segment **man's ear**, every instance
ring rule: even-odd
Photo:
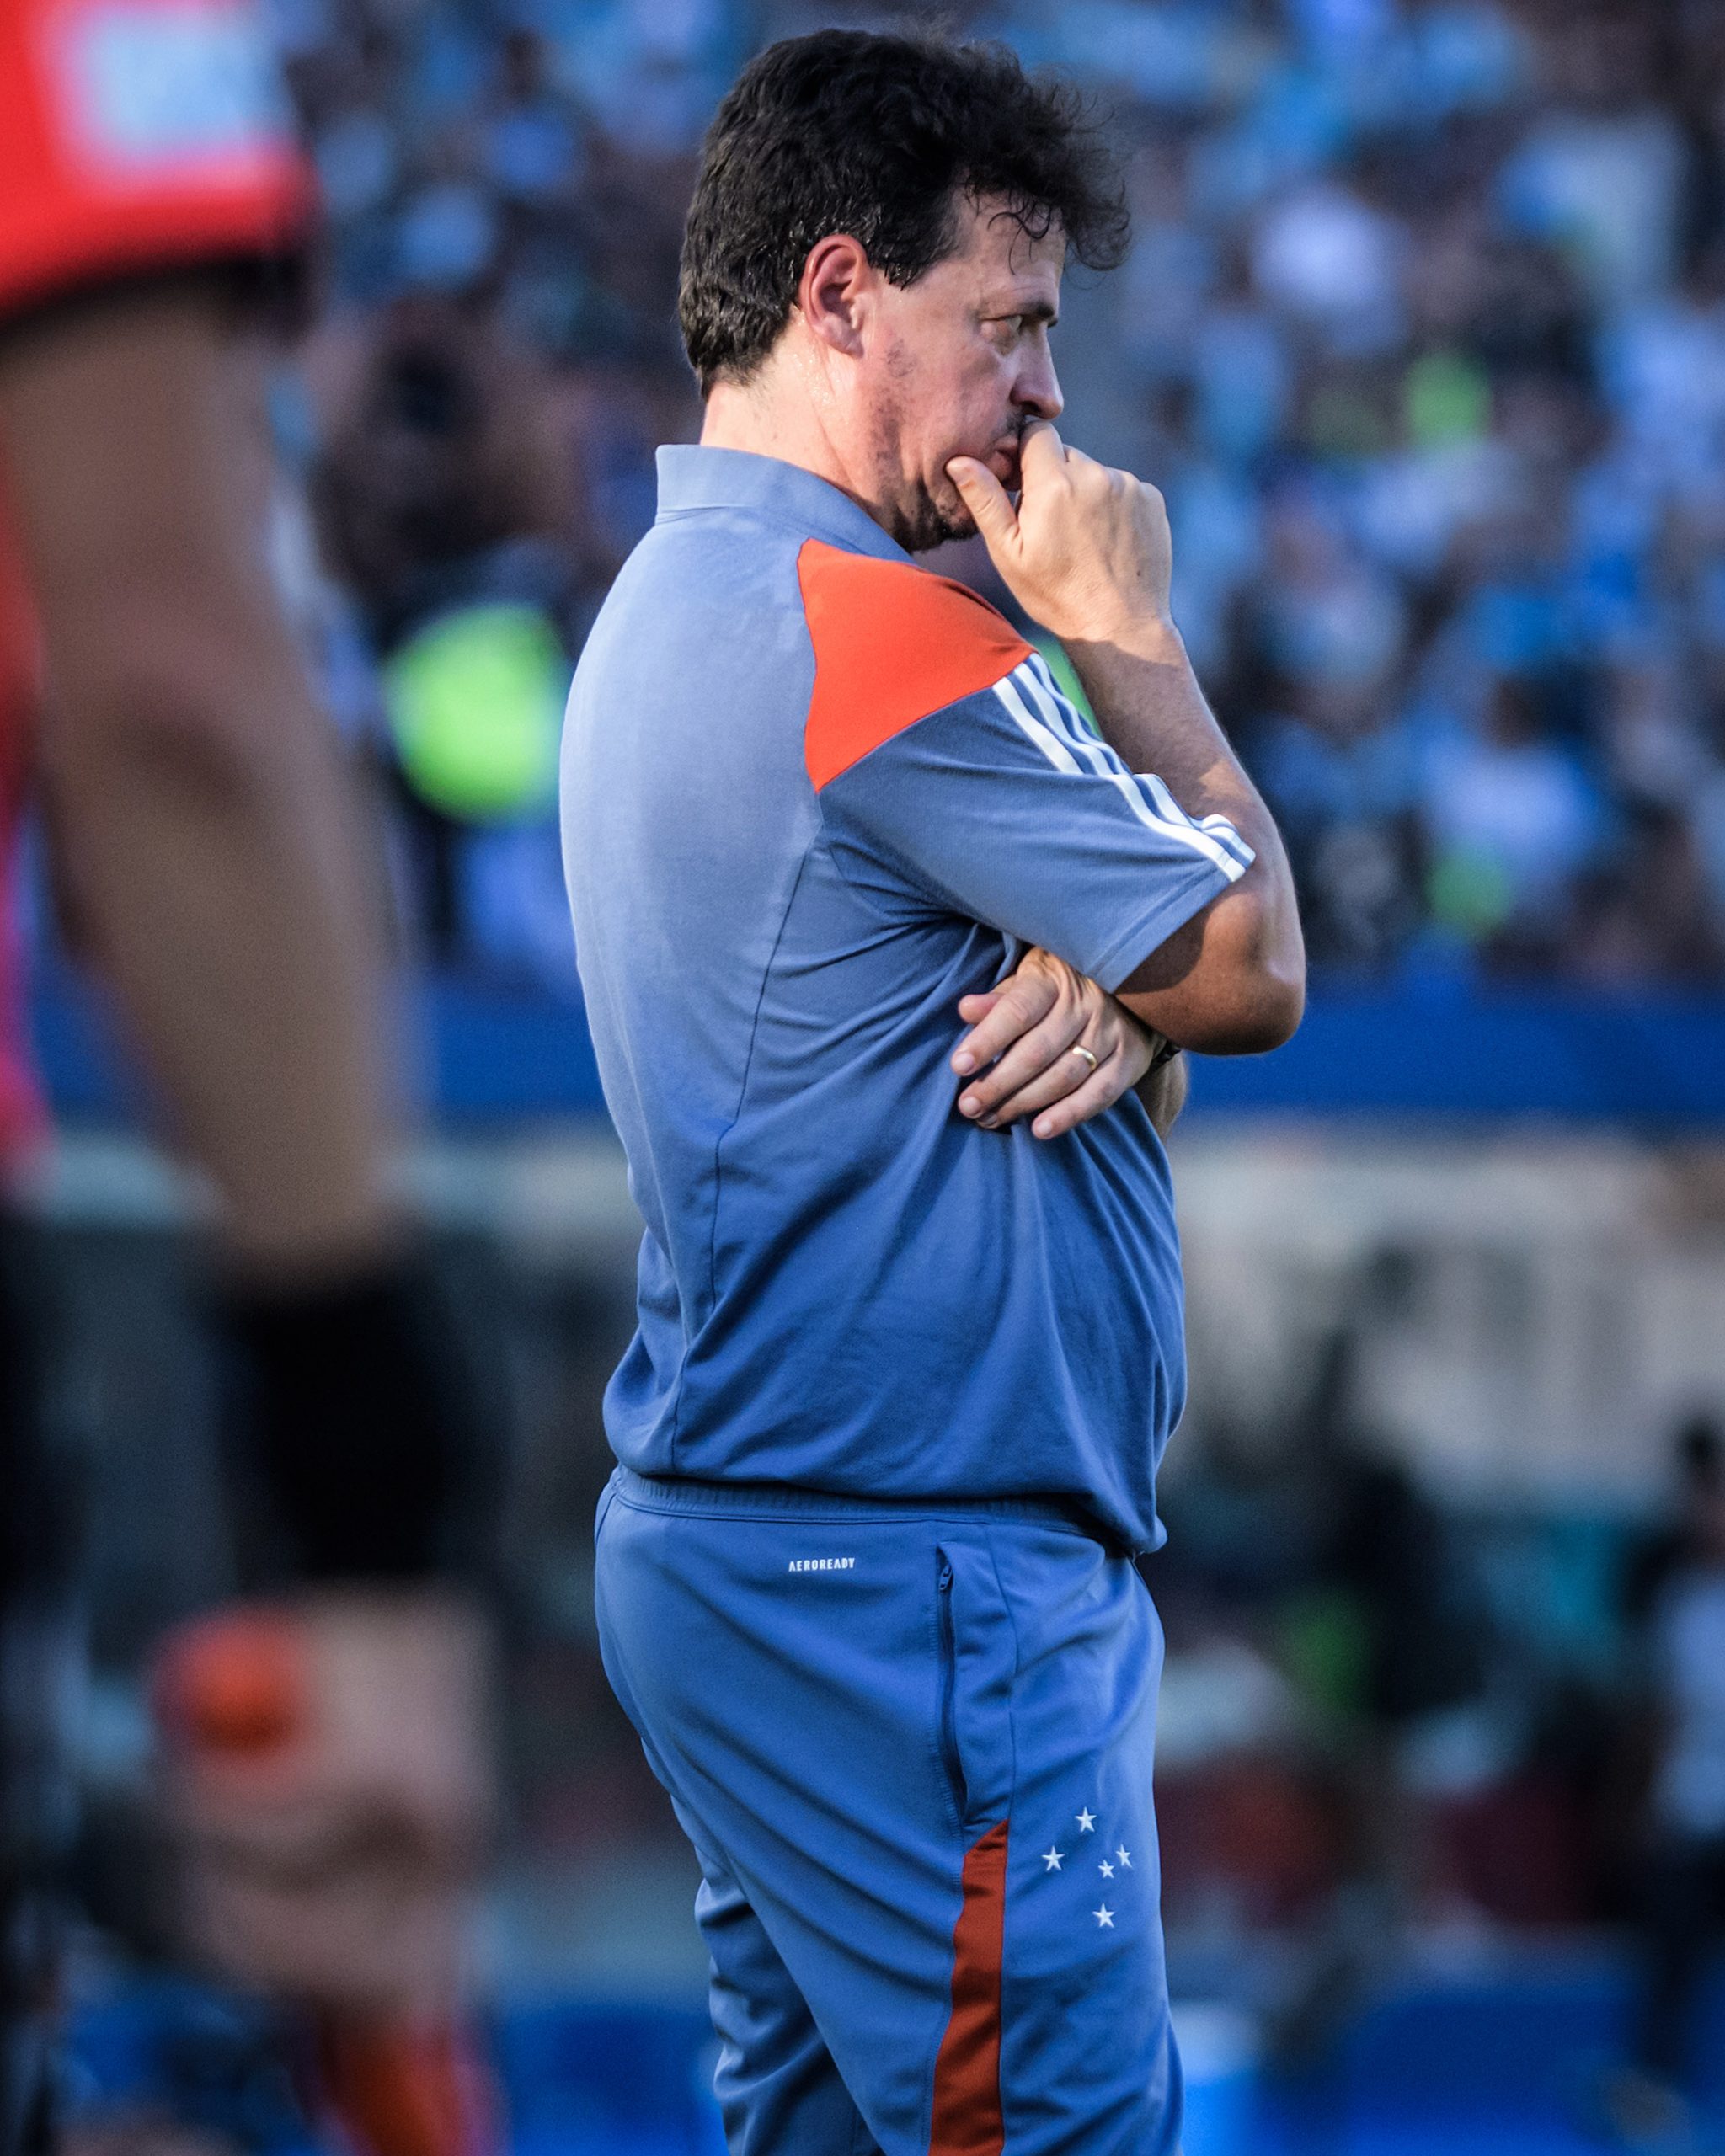
[[[875,275],[862,243],[848,235],[838,234],[825,237],[809,251],[798,289],[796,306],[809,331],[823,343],[852,357],[861,356],[863,335],[871,307]]]

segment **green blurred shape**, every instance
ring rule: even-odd
[[[1342,1589],[1315,1588],[1291,1596],[1282,1607],[1276,1630],[1276,1659],[1302,1698],[1327,1716],[1348,1720],[1356,1719],[1366,1710],[1371,1646],[1367,1616],[1357,1597]]]
[[[1094,712],[1074,667],[1059,640],[1044,632],[1034,638],[1036,648],[1044,659],[1058,687],[1094,732],[1098,731]]]
[[[441,616],[412,634],[383,669],[385,702],[398,757],[410,787],[427,804],[458,820],[483,824],[505,823],[547,810],[556,798],[559,734],[570,673],[561,639],[546,614],[529,605],[496,603],[474,606]]]
[[[1491,394],[1488,379],[1481,367],[1455,352],[1439,351],[1424,355],[1409,367],[1403,384],[1404,414],[1409,441],[1419,448],[1431,448],[1480,439],[1490,426]]]
[[[1434,862],[1427,879],[1428,899],[1435,919],[1471,939],[1483,937],[1503,926],[1514,910],[1514,894],[1512,880],[1500,862],[1483,851],[1459,848],[1445,851]]]

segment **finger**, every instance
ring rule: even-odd
[[[1149,1029],[1110,1006],[1097,1027],[1086,1032],[1083,1044],[1102,1058],[1095,1072],[1078,1086],[1069,1089],[1058,1102],[1049,1103],[1047,1114],[1037,1112],[1040,1105],[1026,1097],[1005,1103],[999,1119],[1003,1123],[1020,1119],[1027,1108],[1036,1116],[1032,1133],[1039,1138],[1055,1137],[1114,1106],[1146,1076],[1152,1059],[1154,1037]]]
[[[977,1024],[995,1007],[1001,993],[998,990],[970,994],[960,998],[957,1007],[959,1014],[969,1027]]]
[[[1017,513],[1005,488],[989,468],[977,459],[963,456],[952,459],[945,467],[991,554],[1000,551],[1011,554],[1015,550],[1018,536]]]
[[[1020,445],[1020,479],[1031,484],[1036,473],[1050,472],[1068,460],[1070,453],[1053,422],[1034,419],[1024,429]]]
[[[1063,1065],[1065,1084],[1080,1083],[1086,1059],[1070,1054],[1085,1028],[1084,1011],[1067,1006],[1055,1010],[1039,1024],[1013,1042],[991,1066],[982,1072],[959,1096],[959,1110],[969,1118],[987,1123],[1003,1103],[1046,1074]]]
[[[1048,1018],[1059,995],[1057,980],[1039,972],[1019,974],[990,997],[991,1006],[959,1042],[950,1059],[953,1070],[961,1077],[986,1067]],[[1081,1018],[1076,1018],[1069,1038],[1076,1038]],[[961,1001],[960,1016],[968,1016]]]
[[[1033,1137],[1041,1141],[1058,1137],[1114,1107],[1130,1088],[1130,1081],[1123,1074],[1123,1059],[1117,1055],[1101,1065],[1085,1084],[1035,1115],[1031,1125]]]
[[[1080,1094],[1090,1103],[1074,1120],[1081,1121],[1113,1104],[1130,1086],[1118,1054],[1106,1054],[1093,1071],[1084,1059],[1069,1053],[1047,1071],[1013,1094],[995,1112],[989,1127],[1001,1129],[1030,1118],[1039,1118],[1043,1111],[1055,1112]]]

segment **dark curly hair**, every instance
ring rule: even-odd
[[[679,303],[681,334],[704,396],[718,379],[745,380],[767,355],[788,318],[809,251],[825,236],[850,234],[892,283],[906,286],[953,250],[959,199],[1001,198],[1028,232],[1038,238],[1058,224],[1073,258],[1094,270],[1114,267],[1126,251],[1128,218],[1118,165],[1083,98],[1066,83],[1026,75],[1016,55],[999,45],[957,43],[935,34],[886,35],[830,29],[775,43],[749,64],[722,103],[708,131],[683,240]]]

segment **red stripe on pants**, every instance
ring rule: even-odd
[[[986,1831],[967,1852],[962,1870],[962,1907],[955,1928],[951,2014],[937,2060],[934,2080],[930,2156],[1001,2156],[1004,2134],[1000,2090],[1001,1984],[1008,1823],[1003,1820]]]

